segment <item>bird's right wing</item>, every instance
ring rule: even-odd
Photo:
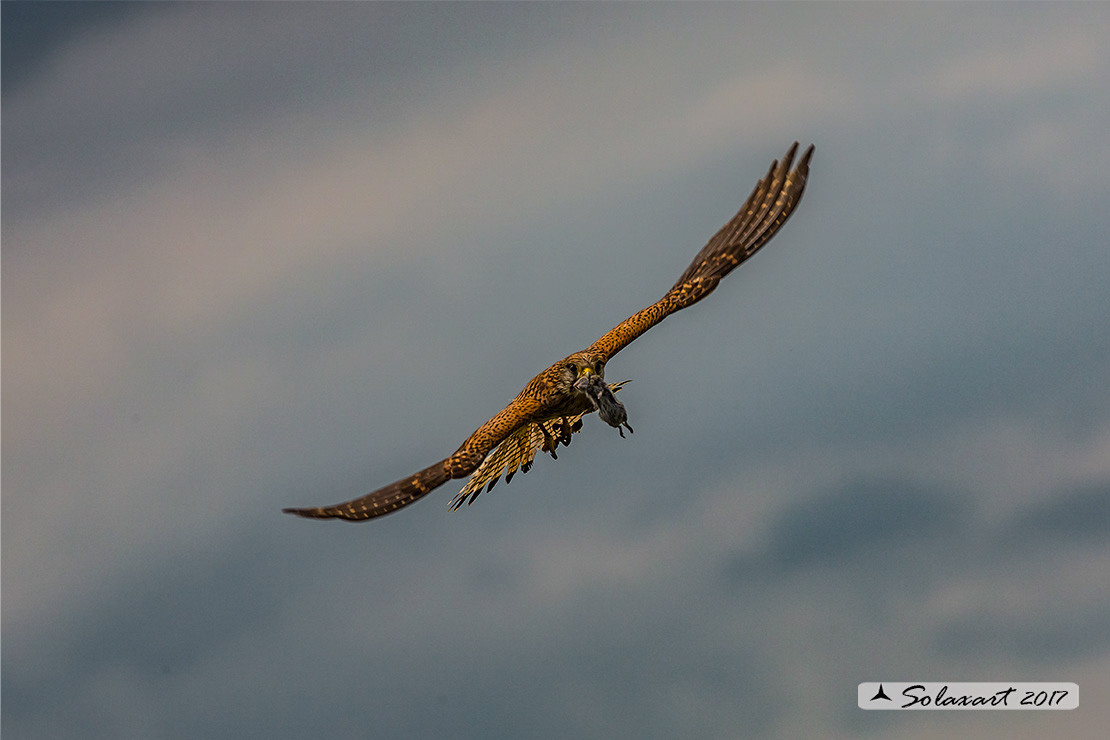
[[[419,499],[450,479],[448,458],[414,474],[359,498],[339,504],[321,507],[285,508],[282,512],[308,518],[330,519],[334,518],[350,521],[360,521],[391,513]]]
[[[451,456],[412,475],[351,501],[323,507],[287,508],[282,512],[306,518],[339,519],[350,521],[361,521],[391,513],[418,500],[452,478],[462,478],[476,471],[492,450],[517,430],[528,425],[538,410],[540,402],[522,393],[504,409],[474,432]]]

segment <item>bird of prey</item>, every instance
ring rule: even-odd
[[[555,459],[558,444],[568,445],[585,415],[597,411],[601,419],[623,434],[624,427],[631,431],[625,407],[614,395],[627,381],[610,384],[605,381],[606,363],[618,352],[664,318],[707,297],[727,274],[755,253],[783,226],[802,198],[814,146],[807,148],[795,168],[793,162],[799,145],[795,141],[781,161],[775,161],[739,211],[708,243],[661,299],[629,317],[584,350],[568,355],[534,377],[510,404],[470,435],[454,453],[433,465],[364,496],[336,505],[282,510],[302,517],[361,521],[391,513],[418,500],[449,480],[473,476],[451,504],[453,510],[473,501],[483,489],[490,490],[504,472],[507,483],[518,470],[523,473],[530,469],[537,451],[547,452]]]

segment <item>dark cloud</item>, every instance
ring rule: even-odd
[[[244,636],[266,626],[280,603],[280,587],[290,579],[302,576],[288,549],[274,541],[262,542],[254,535],[248,547],[227,543],[218,551],[164,554],[155,557],[150,569],[123,580],[107,577],[97,592],[98,598],[63,616],[56,640],[36,652],[37,667],[26,665],[21,651],[4,651],[5,699],[10,701],[5,723],[17,726],[49,713],[62,736],[108,737],[119,721],[127,725],[148,710],[158,715],[162,733],[171,731],[171,723],[186,720],[186,708],[166,704],[145,708],[122,705],[96,706],[97,693],[89,693],[88,678],[118,675],[145,687],[160,704],[183,676],[223,653]],[[235,690],[225,683],[211,690]],[[57,696],[71,697],[59,706]]]
[[[881,557],[886,550],[902,547],[915,540],[951,539],[958,537],[968,514],[966,503],[957,495],[931,486],[904,480],[877,480],[856,482],[820,494],[784,513],[773,526],[768,556],[776,567],[787,571],[799,568],[825,567],[836,568],[846,559],[856,557]]]
[[[221,3],[199,9],[188,3],[110,2],[12,3],[12,24],[5,20],[5,90],[9,136],[5,136],[6,203],[23,215],[149,186],[181,166],[182,151],[216,157],[243,144],[240,136],[264,120],[284,128],[288,148],[297,148],[322,130],[358,121],[382,137],[404,125],[392,113],[434,98],[429,78],[478,63],[483,56],[535,51],[576,29],[578,12],[553,12],[549,5],[469,7],[434,2],[406,10],[394,3],[335,3],[318,6]],[[100,47],[85,46],[101,55],[102,70],[71,70],[58,84],[64,97],[46,102],[34,99],[35,89],[22,83],[31,73],[91,34]],[[9,34],[12,39],[11,85],[8,81]],[[157,74],[163,84],[147,87],[147,81]]]
[[[6,0],[0,8],[2,35],[2,93],[5,98],[25,84],[65,46],[84,35],[124,23],[130,17],[169,9],[173,3],[114,2],[110,0],[95,2],[60,0],[53,2]]]
[[[1064,490],[1027,509],[1010,522],[1003,533],[1003,540],[1015,547],[1027,547],[1031,545],[1059,547],[1074,546],[1096,546],[1105,544],[1110,538],[1110,481],[1093,481],[1088,483]]]
[[[969,491],[909,477],[887,476],[851,480],[795,498],[762,527],[757,548],[746,543],[724,560],[720,572],[729,589],[748,596],[780,585],[826,578],[842,582],[855,608],[879,610],[904,598],[924,598],[964,557],[985,557],[977,542],[985,526],[977,511],[978,497]]]
[[[999,518],[987,498],[973,489],[961,491],[909,479],[857,480],[796,501],[769,523],[761,545],[724,558],[720,572],[729,594],[740,601],[790,602],[807,594],[827,613],[828,624],[853,623],[862,632],[853,634],[853,646],[867,651],[867,675],[908,675],[935,660],[966,670],[970,666],[1013,666],[1013,670],[1037,670],[1105,654],[1110,644],[1110,592],[1101,584],[1084,584],[1083,570],[1088,557],[1105,557],[1108,489],[1101,481],[1044,496],[1036,503]],[[846,725],[860,728],[872,726],[846,716]],[[905,661],[909,646],[919,649],[916,659]]]
[[[974,665],[988,660],[992,662],[1011,661],[1019,665],[1041,667],[1071,661],[1079,661],[1106,654],[1110,647],[1110,600],[1104,598],[1092,605],[1063,604],[1048,614],[1026,615],[1009,610],[995,611],[959,618],[938,627],[933,638],[935,649],[947,658]]]

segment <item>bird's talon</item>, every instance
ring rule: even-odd
[[[564,445],[569,446],[572,436],[572,431],[570,423],[565,415],[561,418],[560,433],[560,441],[562,441]]]

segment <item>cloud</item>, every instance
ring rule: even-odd
[[[1015,544],[1034,542],[1052,546],[1095,543],[1110,538],[1110,480],[1095,481],[1066,490],[1049,500],[1032,507],[1013,521],[1007,534]]]
[[[1092,82],[1092,77],[1105,63],[1104,52],[1096,41],[1097,28],[1070,26],[1039,36],[1032,45],[1016,45],[1005,42],[983,48],[969,49],[936,68],[930,75],[928,85],[934,94],[966,102],[1011,101],[1025,95],[1043,95],[1075,81]]]
[[[4,462],[5,730],[24,737],[311,735],[594,736],[856,736],[881,729],[912,736],[919,724],[871,724],[843,702],[843,689],[879,675],[1081,673],[1096,690],[1106,654],[1105,568],[1108,419],[1104,230],[1097,85],[1108,60],[1091,41],[1107,18],[1098,5],[1047,16],[1029,9],[830,6],[486,6],[354,4],[319,9],[191,5],[121,18],[58,44],[4,100]],[[281,517],[279,506],[343,500],[439,459],[538,371],[657,297],[769,164],[795,137],[818,147],[804,206],[776,241],[700,306],[673,317],[622,353],[609,372],[636,380],[625,392],[637,434],[624,441],[593,424],[564,454],[448,516],[445,493],[371,526],[339,527]],[[1026,60],[1005,40],[1037,36]]]
[[[852,555],[878,556],[885,550],[898,547],[915,538],[932,538],[942,530],[950,537],[967,514],[956,495],[942,492],[912,482],[890,480],[858,482],[843,490],[820,492],[807,506],[784,514],[776,523],[770,559],[779,567],[788,570],[801,567],[835,566]]]

